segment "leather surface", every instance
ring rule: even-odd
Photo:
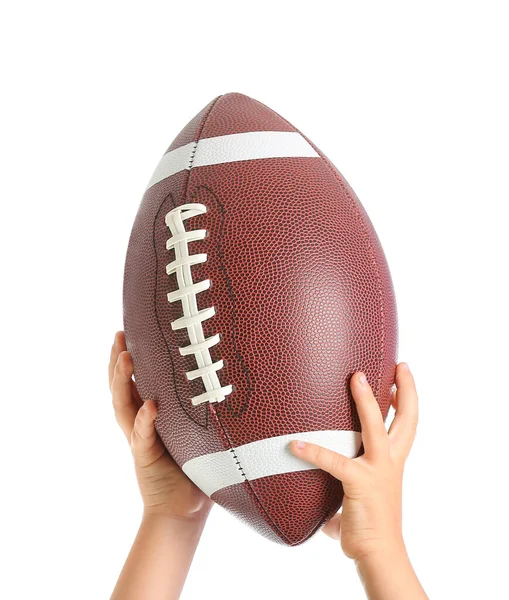
[[[358,199],[335,167],[313,146],[322,158],[268,158],[205,166],[177,173],[148,188],[140,206],[130,238],[125,267],[124,291],[124,324],[128,350],[132,353],[136,380],[142,399],[154,399],[158,405],[157,429],[169,451],[180,465],[197,456],[231,449],[260,439],[314,430],[361,430],[347,386],[351,373],[361,369],[367,374],[385,418],[388,410],[395,371],[397,342],[396,306],[389,270],[375,230]],[[190,343],[185,330],[172,331],[170,323],[181,316],[180,303],[168,303],[166,293],[176,290],[176,280],[165,273],[165,266],[175,258],[165,245],[170,235],[164,221],[165,213],[186,201],[206,204],[208,212],[187,221],[186,229],[207,229],[207,239],[189,244],[192,253],[208,253],[207,262],[193,266],[193,281],[210,279],[213,287],[197,296],[199,309],[215,306],[216,315],[202,324],[206,337],[220,332],[222,341],[210,350],[213,360],[224,359],[225,367],[218,372],[222,385],[234,384],[234,392],[219,404],[192,407],[190,398],[204,392],[201,380],[188,381],[184,373],[197,367],[193,356],[181,357],[177,349]],[[291,545],[304,541],[337,510],[341,502],[341,485],[326,473],[316,470],[266,477],[217,491],[212,498],[270,537]],[[257,101],[239,94],[227,94],[209,104],[177,137],[170,150],[199,139],[253,131],[298,131],[278,115]]]
[[[295,546],[307,540],[323,526],[340,508],[343,496],[342,485],[338,480],[332,480],[324,471],[312,470],[278,475],[224,488],[213,494],[211,498],[270,540],[290,546]],[[320,498],[320,502],[303,500],[307,498]]]

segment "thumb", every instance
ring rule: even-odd
[[[157,413],[156,406],[152,400],[147,400],[139,410],[136,416],[133,429],[131,436],[131,449],[136,463],[141,467],[145,467],[149,466],[164,454],[165,449],[155,429],[154,423]]]

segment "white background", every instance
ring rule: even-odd
[[[507,9],[506,2],[192,2],[48,2],[5,2],[0,15],[1,74],[1,320],[2,417],[1,570],[1,598],[95,599],[109,596],[139,524],[141,509],[129,449],[113,418],[107,381],[107,363],[114,332],[122,327],[121,292],[125,252],[132,223],[145,186],[164,149],[189,119],[218,94],[235,90],[253,96],[283,114],[328,154],[356,191],[375,224],[390,263],[397,295],[400,321],[400,360],[408,361],[416,377],[422,405],[418,437],[405,474],[404,531],[412,562],[431,599],[503,597],[507,592],[508,323],[507,311],[509,119]],[[320,534],[301,547],[290,549],[271,544],[216,506],[211,515],[188,578],[183,598],[346,598],[353,600],[364,598],[353,564],[342,555],[339,545]]]

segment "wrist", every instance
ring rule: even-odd
[[[401,538],[389,541],[367,551],[354,558],[357,568],[368,568],[384,566],[390,564],[404,564],[409,560],[403,539]]]
[[[405,600],[409,598],[416,600],[427,600],[427,597],[414,571],[402,540],[394,545],[366,554],[355,561],[358,573],[368,598],[375,599]]]
[[[185,516],[154,512],[145,510],[143,514],[141,527],[161,533],[169,535],[176,539],[194,541],[198,541],[201,535],[205,525],[206,517],[193,515]]]

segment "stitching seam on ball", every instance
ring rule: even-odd
[[[236,463],[240,469],[248,485],[248,489],[258,505],[260,509],[266,516],[275,533],[276,533],[288,543],[290,543],[281,531],[277,527],[270,517],[257,496],[249,481],[246,477],[238,459],[234,453],[233,455],[236,459]],[[230,450],[234,450],[233,445],[227,435],[224,427],[216,411],[216,407],[212,405],[209,405],[212,413],[215,417],[221,428],[225,437]],[[214,102],[207,113],[204,119],[197,136],[197,143],[200,140],[205,124],[213,109],[217,104],[221,96],[219,96]],[[186,198],[190,184],[192,169],[189,169],[185,189],[184,198]]]
[[[220,428],[220,432],[224,438],[235,461],[247,485],[248,492],[261,512],[265,515],[267,522],[272,528],[275,534],[277,535],[289,545],[293,545],[290,541],[278,527],[274,522],[258,497],[251,484],[250,480],[246,477],[245,473],[235,452],[235,450],[221,421],[216,411],[216,407],[211,404],[210,409],[214,417],[216,418]]]
[[[192,168],[198,145],[198,141],[194,142],[193,143],[193,148],[190,154],[188,166],[188,170],[190,170]]]

